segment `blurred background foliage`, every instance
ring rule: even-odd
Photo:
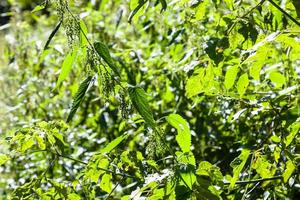
[[[299,171],[299,116],[300,110],[299,97],[300,57],[299,26],[269,1],[207,0],[179,0],[167,1],[168,8],[164,11],[161,1],[148,1],[128,23],[129,14],[142,1],[100,0],[83,1],[77,0],[69,1],[69,10],[85,23],[88,30],[87,35],[90,41],[101,41],[106,44],[120,72],[120,81],[123,86],[140,85],[149,96],[148,100],[157,124],[163,133],[164,141],[157,137],[130,103],[130,97],[117,86],[111,85],[113,92],[104,93],[109,85],[103,85],[103,76],[96,74],[97,79],[89,89],[72,121],[67,125],[63,122],[67,119],[72,103],[80,84],[91,71],[86,64],[87,56],[86,50],[81,50],[78,59],[67,77],[56,91],[56,83],[66,56],[75,47],[70,37],[76,30],[68,30],[68,20],[64,22],[47,49],[42,49],[61,18],[56,4],[65,1],[53,0],[49,1],[9,0],[0,2],[1,13],[0,20],[0,123],[1,141],[0,194],[4,200],[9,196],[13,199],[29,198],[54,199],[102,199],[108,197],[130,199],[163,199],[243,199],[295,199],[299,193],[300,182]],[[184,173],[180,172],[180,176],[173,175],[175,158],[187,169],[192,161],[182,161],[175,130],[166,120],[167,116],[175,112],[185,119],[191,131],[191,153],[194,159],[193,167],[198,166],[197,187],[192,178],[183,178],[192,182],[191,189],[181,182]],[[297,20],[297,9],[291,0],[273,1],[293,18]],[[271,181],[228,186],[228,182],[232,183],[235,176],[240,180],[280,177]],[[127,135],[118,147],[104,155],[101,151],[108,143],[123,135]],[[200,163],[206,166],[204,174],[215,170],[214,175],[209,175],[211,187],[202,179]],[[102,172],[98,167],[130,174],[133,178]],[[32,12],[37,5],[46,5],[44,9]],[[168,148],[161,142],[166,142],[175,154],[170,153]],[[101,185],[102,180],[106,180],[112,186]],[[218,168],[209,167],[205,160]],[[250,149],[249,157],[243,156],[246,152]],[[126,105],[125,118],[121,115]],[[242,168],[237,174],[237,165]],[[169,185],[176,181],[174,188]]]

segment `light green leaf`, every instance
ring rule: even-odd
[[[46,7],[43,5],[38,5],[30,12],[33,13],[44,9]]]
[[[93,77],[92,76],[88,76],[80,85],[76,94],[73,100],[72,107],[67,119],[67,122],[70,122],[75,114],[80,105],[83,100],[89,86]]]
[[[258,152],[255,156],[255,158],[252,165],[252,168],[255,169],[258,174],[263,178],[268,178],[272,177],[275,173],[276,171],[276,167],[267,160],[265,156],[261,155]]]
[[[181,181],[183,186],[184,185],[185,185],[189,187],[189,189],[192,189],[193,187],[193,185],[196,181],[196,177],[194,171],[194,166],[190,165],[187,165],[187,166],[180,170],[180,175],[183,180]]]
[[[116,65],[115,65],[113,60],[111,56],[108,48],[104,43],[100,42],[96,42],[95,44],[94,42],[94,46],[98,54],[108,65],[118,76],[120,76],[119,71]]]
[[[187,80],[186,89],[186,94],[188,98],[190,98],[202,92],[203,92],[203,88],[202,81],[205,75],[205,69],[203,68],[199,68],[201,69],[196,70],[192,76]]]
[[[75,50],[69,52],[69,53],[66,57],[63,63],[63,64],[60,75],[59,75],[55,88],[52,90],[55,90],[60,87],[61,83],[63,82],[70,72],[74,64],[76,63],[77,59],[78,52],[78,48],[73,49]]]
[[[245,93],[249,84],[249,81],[247,73],[244,73],[239,79],[237,83],[237,89],[240,96],[242,97]]]
[[[39,137],[38,133],[34,135],[35,138],[38,144],[38,146],[41,150],[45,150],[46,149],[46,145],[44,140],[40,135]]]
[[[136,16],[137,19],[141,14],[142,14],[144,9],[145,9],[146,6],[144,5],[146,4],[148,0],[131,0],[130,3],[130,7],[132,11],[131,12],[129,15],[128,20],[129,23],[131,23],[134,16]]]
[[[87,39],[86,39],[88,31],[87,27],[83,20],[80,20],[80,30],[81,28],[80,35],[80,39],[81,47],[86,46],[88,43]]]
[[[282,85],[284,85],[286,81],[285,76],[278,72],[274,71],[270,73],[269,76],[270,80],[274,83],[276,87],[282,87]]]
[[[71,193],[68,195],[68,199],[71,200],[79,200],[82,198],[80,196],[75,193]]]
[[[239,69],[238,65],[233,65],[235,66],[231,66],[230,69],[229,67],[226,73],[225,78],[224,84],[227,90],[228,90],[233,87],[237,74],[239,70]]]
[[[111,180],[112,178],[111,174],[104,174],[102,177],[100,185],[100,188],[104,191],[108,193],[110,193],[112,190],[112,184]]]
[[[230,182],[230,184],[229,188],[232,189],[235,185],[236,182],[239,178],[239,176],[243,169],[251,152],[250,150],[244,149],[239,156],[232,161],[230,165],[233,169],[233,176]]]
[[[202,176],[206,176],[210,177],[211,180],[220,181],[224,180],[223,179],[223,176],[220,170],[220,168],[206,161],[201,161],[203,162],[200,162],[198,167],[196,171],[196,174]]]
[[[186,120],[179,115],[177,114],[170,114],[167,118],[168,123],[177,129],[178,135],[177,133],[176,140],[180,147],[183,152],[188,152],[190,151],[191,143],[191,134],[190,130],[189,125]]]
[[[63,143],[63,145],[67,146],[67,142],[66,144],[63,137],[64,136],[60,134],[58,130],[59,129],[54,128],[51,132],[52,135],[53,133],[53,136]]]
[[[4,154],[0,154],[0,166],[4,164],[9,160],[10,160],[10,156],[9,158],[8,156]]]
[[[295,122],[288,127],[288,131],[290,132],[288,136],[286,137],[285,142],[286,147],[287,147],[291,144],[295,137],[299,132],[300,126],[300,122],[296,121],[298,122]]]
[[[285,184],[291,176],[295,170],[296,169],[295,166],[291,160],[288,160],[286,163],[286,169],[284,173],[283,174],[283,178]]]
[[[107,146],[99,151],[102,153],[108,153],[110,152],[116,147],[125,139],[129,136],[127,134],[123,134],[125,135],[122,135],[118,137],[112,141],[107,145],[105,145]]]
[[[151,128],[155,129],[156,125],[153,115],[147,100],[147,95],[145,91],[140,87],[129,87],[128,90],[131,100],[134,106],[145,121]]]

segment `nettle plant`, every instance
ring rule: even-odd
[[[112,54],[113,48],[104,40],[95,40],[84,20],[77,15],[66,0],[50,0],[36,7],[33,12],[51,7],[57,15],[58,22],[45,44],[42,55],[48,50],[58,32],[63,28],[68,41],[69,51],[64,60],[52,93],[61,93],[61,88],[74,67],[80,63],[85,68],[80,70],[84,76],[74,96],[66,121],[42,121],[16,131],[7,141],[10,147],[10,154],[0,154],[0,165],[11,163],[12,168],[17,169],[19,159],[28,159],[27,174],[19,174],[23,184],[14,188],[10,195],[11,199],[187,199],[210,199],[282,198],[286,196],[293,196],[299,185],[298,165],[300,156],[297,135],[300,129],[299,106],[299,23],[295,18],[296,13],[289,14],[294,5],[288,1],[281,5],[272,0],[254,1],[215,1],[211,0],[197,1],[166,1],[130,0],[131,11],[128,15],[128,26],[133,26],[141,20],[154,39],[160,27],[155,27],[155,14],[162,12],[161,17],[179,18],[184,21],[173,25],[179,29],[169,31],[168,38],[156,39],[161,52],[168,52],[161,61],[155,60],[153,65],[158,65],[155,72],[150,72],[147,83],[135,84],[142,74],[130,71],[127,56]],[[90,102],[89,93],[93,93],[106,100],[104,104],[118,106],[117,112],[121,122],[116,129],[117,137],[112,137],[109,143],[99,149],[93,150],[83,160],[70,156],[75,154],[79,157],[82,152],[68,136],[74,130],[71,125],[83,102]],[[147,94],[152,90],[161,90],[153,102]],[[168,87],[155,88],[154,78],[161,80]],[[172,70],[173,63],[179,63],[181,70]],[[160,110],[169,105],[175,106],[165,112]],[[135,52],[132,57],[139,59],[139,52]],[[197,132],[206,132],[210,134],[200,136]],[[159,103],[160,96],[166,104]],[[126,131],[130,126],[136,131]],[[167,27],[173,27],[163,20]],[[84,118],[92,117],[87,113]],[[198,33],[204,34],[200,39]],[[30,162],[39,164],[32,166]],[[205,45],[199,45],[199,41]]]

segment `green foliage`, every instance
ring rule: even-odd
[[[0,133],[0,199],[208,199],[296,199],[299,195],[299,132],[300,128],[299,71],[300,46],[299,41],[299,6],[296,1],[257,0],[253,1],[185,0],[177,1],[151,0],[81,1],[55,0],[40,1],[10,0],[0,4],[2,13],[0,29]]]

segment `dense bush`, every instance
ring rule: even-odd
[[[300,73],[300,24],[297,20],[300,10],[297,1],[262,0],[258,1],[210,0],[117,0],[81,1],[54,0],[38,1],[10,0],[2,4],[6,24],[1,26],[0,107],[1,140],[0,145],[0,194],[3,199],[189,199],[297,199],[300,187],[299,164],[299,153],[300,105],[299,101]]]

